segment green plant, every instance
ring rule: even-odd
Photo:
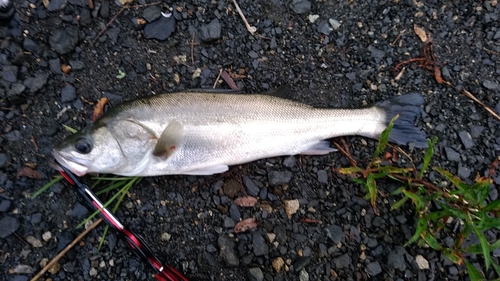
[[[484,266],[488,271],[491,266],[500,277],[500,266],[490,257],[493,251],[500,248],[500,241],[489,243],[484,233],[493,229],[500,229],[500,200],[487,202],[492,177],[499,162],[497,158],[490,168],[488,177],[479,177],[473,184],[468,185],[449,172],[439,167],[432,167],[441,177],[438,183],[430,182],[424,177],[429,167],[437,139],[429,140],[429,146],[423,158],[420,171],[415,167],[397,167],[388,163],[388,156],[380,157],[387,148],[389,135],[397,115],[382,134],[376,150],[371,161],[366,168],[358,167],[355,163],[352,167],[336,169],[339,173],[351,176],[354,181],[365,186],[367,191],[366,198],[370,200],[373,210],[377,215],[376,202],[377,196],[380,192],[377,188],[377,181],[381,179],[392,179],[403,185],[390,194],[403,197],[392,205],[392,209],[400,208],[404,203],[411,201],[418,219],[415,234],[404,246],[417,242],[420,247],[426,244],[435,250],[439,251],[453,262],[460,265],[465,265],[471,280],[484,280],[483,274],[467,260],[467,254],[475,254],[482,255],[484,259]],[[448,234],[455,237],[452,247],[447,247],[435,236],[439,234]],[[473,234],[477,236],[479,243],[474,245],[464,247],[463,242]],[[449,227],[451,221],[458,222],[461,226],[456,234]],[[403,154],[408,155],[398,148],[393,148]],[[342,152],[352,159],[347,151]]]

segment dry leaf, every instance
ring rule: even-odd
[[[249,230],[257,227],[258,225],[255,219],[256,218],[248,218],[237,223],[234,227],[234,232],[236,233],[240,233],[245,232]]]
[[[39,172],[37,172],[37,171],[25,166],[26,167],[23,167],[18,171],[17,176],[18,178],[23,176],[34,179],[40,180],[41,178],[41,176]]]
[[[439,67],[435,66],[434,69],[434,76],[436,80],[439,84],[442,84],[444,80],[443,79],[441,73],[441,71]]]
[[[424,29],[416,25],[414,25],[414,31],[420,39],[423,42],[427,42],[427,37],[426,33]]]
[[[92,116],[92,121],[95,122],[99,117],[103,115],[105,106],[108,102],[108,100],[106,97],[102,97],[104,98],[99,99],[96,105],[95,106]]]
[[[234,202],[237,206],[244,207],[254,207],[258,201],[257,198],[249,196],[244,196],[246,197],[240,197],[234,200]]]

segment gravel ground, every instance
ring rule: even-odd
[[[30,278],[39,271],[44,260],[52,258],[83,230],[74,228],[88,213],[67,183],[56,184],[35,200],[29,197],[57,173],[47,165],[52,147],[68,134],[61,124],[79,128],[90,122],[94,102],[105,95],[113,105],[136,96],[195,88],[213,87],[220,69],[225,68],[243,76],[235,81],[242,90],[256,93],[287,84],[293,89],[290,98],[317,106],[356,107],[408,92],[421,92],[425,97],[424,117],[418,125],[431,137],[439,137],[434,164],[447,169],[467,182],[484,173],[500,152],[500,123],[479,106],[450,88],[439,84],[424,70],[410,65],[398,81],[391,70],[398,62],[418,56],[423,44],[413,31],[413,25],[418,23],[432,37],[434,50],[440,61],[446,63],[441,73],[445,79],[470,92],[500,113],[500,5],[495,1],[312,1],[302,0],[238,1],[250,24],[258,29],[255,35],[250,35],[231,1],[216,0],[182,1],[123,10],[99,39],[98,34],[121,9],[121,5],[108,0],[96,1],[92,10],[84,0],[15,1],[17,12],[13,20],[0,28],[0,134],[0,279],[22,281]],[[116,215],[145,238],[159,256],[194,280],[468,280],[465,268],[453,264],[438,252],[414,245],[403,247],[415,229],[415,216],[409,203],[396,211],[389,211],[396,198],[378,198],[379,217],[374,214],[361,187],[331,169],[348,166],[348,161],[339,152],[324,156],[300,156],[265,159],[233,168],[227,173],[208,177],[180,176],[146,178],[132,191]],[[107,236],[103,250],[97,251],[99,237],[104,228],[101,224],[59,261],[60,267],[44,276],[45,280],[153,280],[152,273],[113,233]],[[358,137],[346,137],[354,157],[361,161],[369,160],[376,142]],[[239,234],[233,232],[234,223],[253,216],[259,223],[255,230]],[[260,198],[254,208],[237,207],[233,199],[246,194]],[[32,179],[16,175],[23,166],[35,167],[42,179]],[[500,179],[497,175],[488,200],[497,200]],[[290,218],[285,212],[285,206],[298,201],[300,207]],[[381,182],[381,190],[395,190],[394,182]],[[471,256],[470,261],[478,267],[484,263],[480,256]],[[490,232],[487,237],[492,241],[499,239],[499,232]],[[416,149],[412,155],[417,162],[421,158],[422,151]],[[62,73],[61,65],[71,65],[70,73]],[[302,218],[317,220],[321,223],[303,223]],[[174,12],[170,18],[160,15],[170,9]],[[453,237],[439,237],[449,244]],[[496,277],[492,272],[486,272],[487,279]],[[138,24],[138,19],[148,22],[145,27]],[[218,88],[227,88],[226,83],[219,83]],[[120,72],[127,75],[118,80]]]

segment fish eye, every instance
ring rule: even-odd
[[[92,149],[92,145],[87,139],[82,137],[78,139],[74,146],[77,151],[82,154],[89,154]]]

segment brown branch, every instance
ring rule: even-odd
[[[29,281],[35,281],[37,280],[47,271],[61,258],[75,245],[85,236],[102,222],[102,219],[100,218],[91,225],[76,238],[67,246],[55,257],[35,276]]]
[[[357,164],[357,163],[348,152],[341,147],[338,143],[334,142],[334,145],[343,155],[347,157],[351,165],[351,166],[358,167]]]

